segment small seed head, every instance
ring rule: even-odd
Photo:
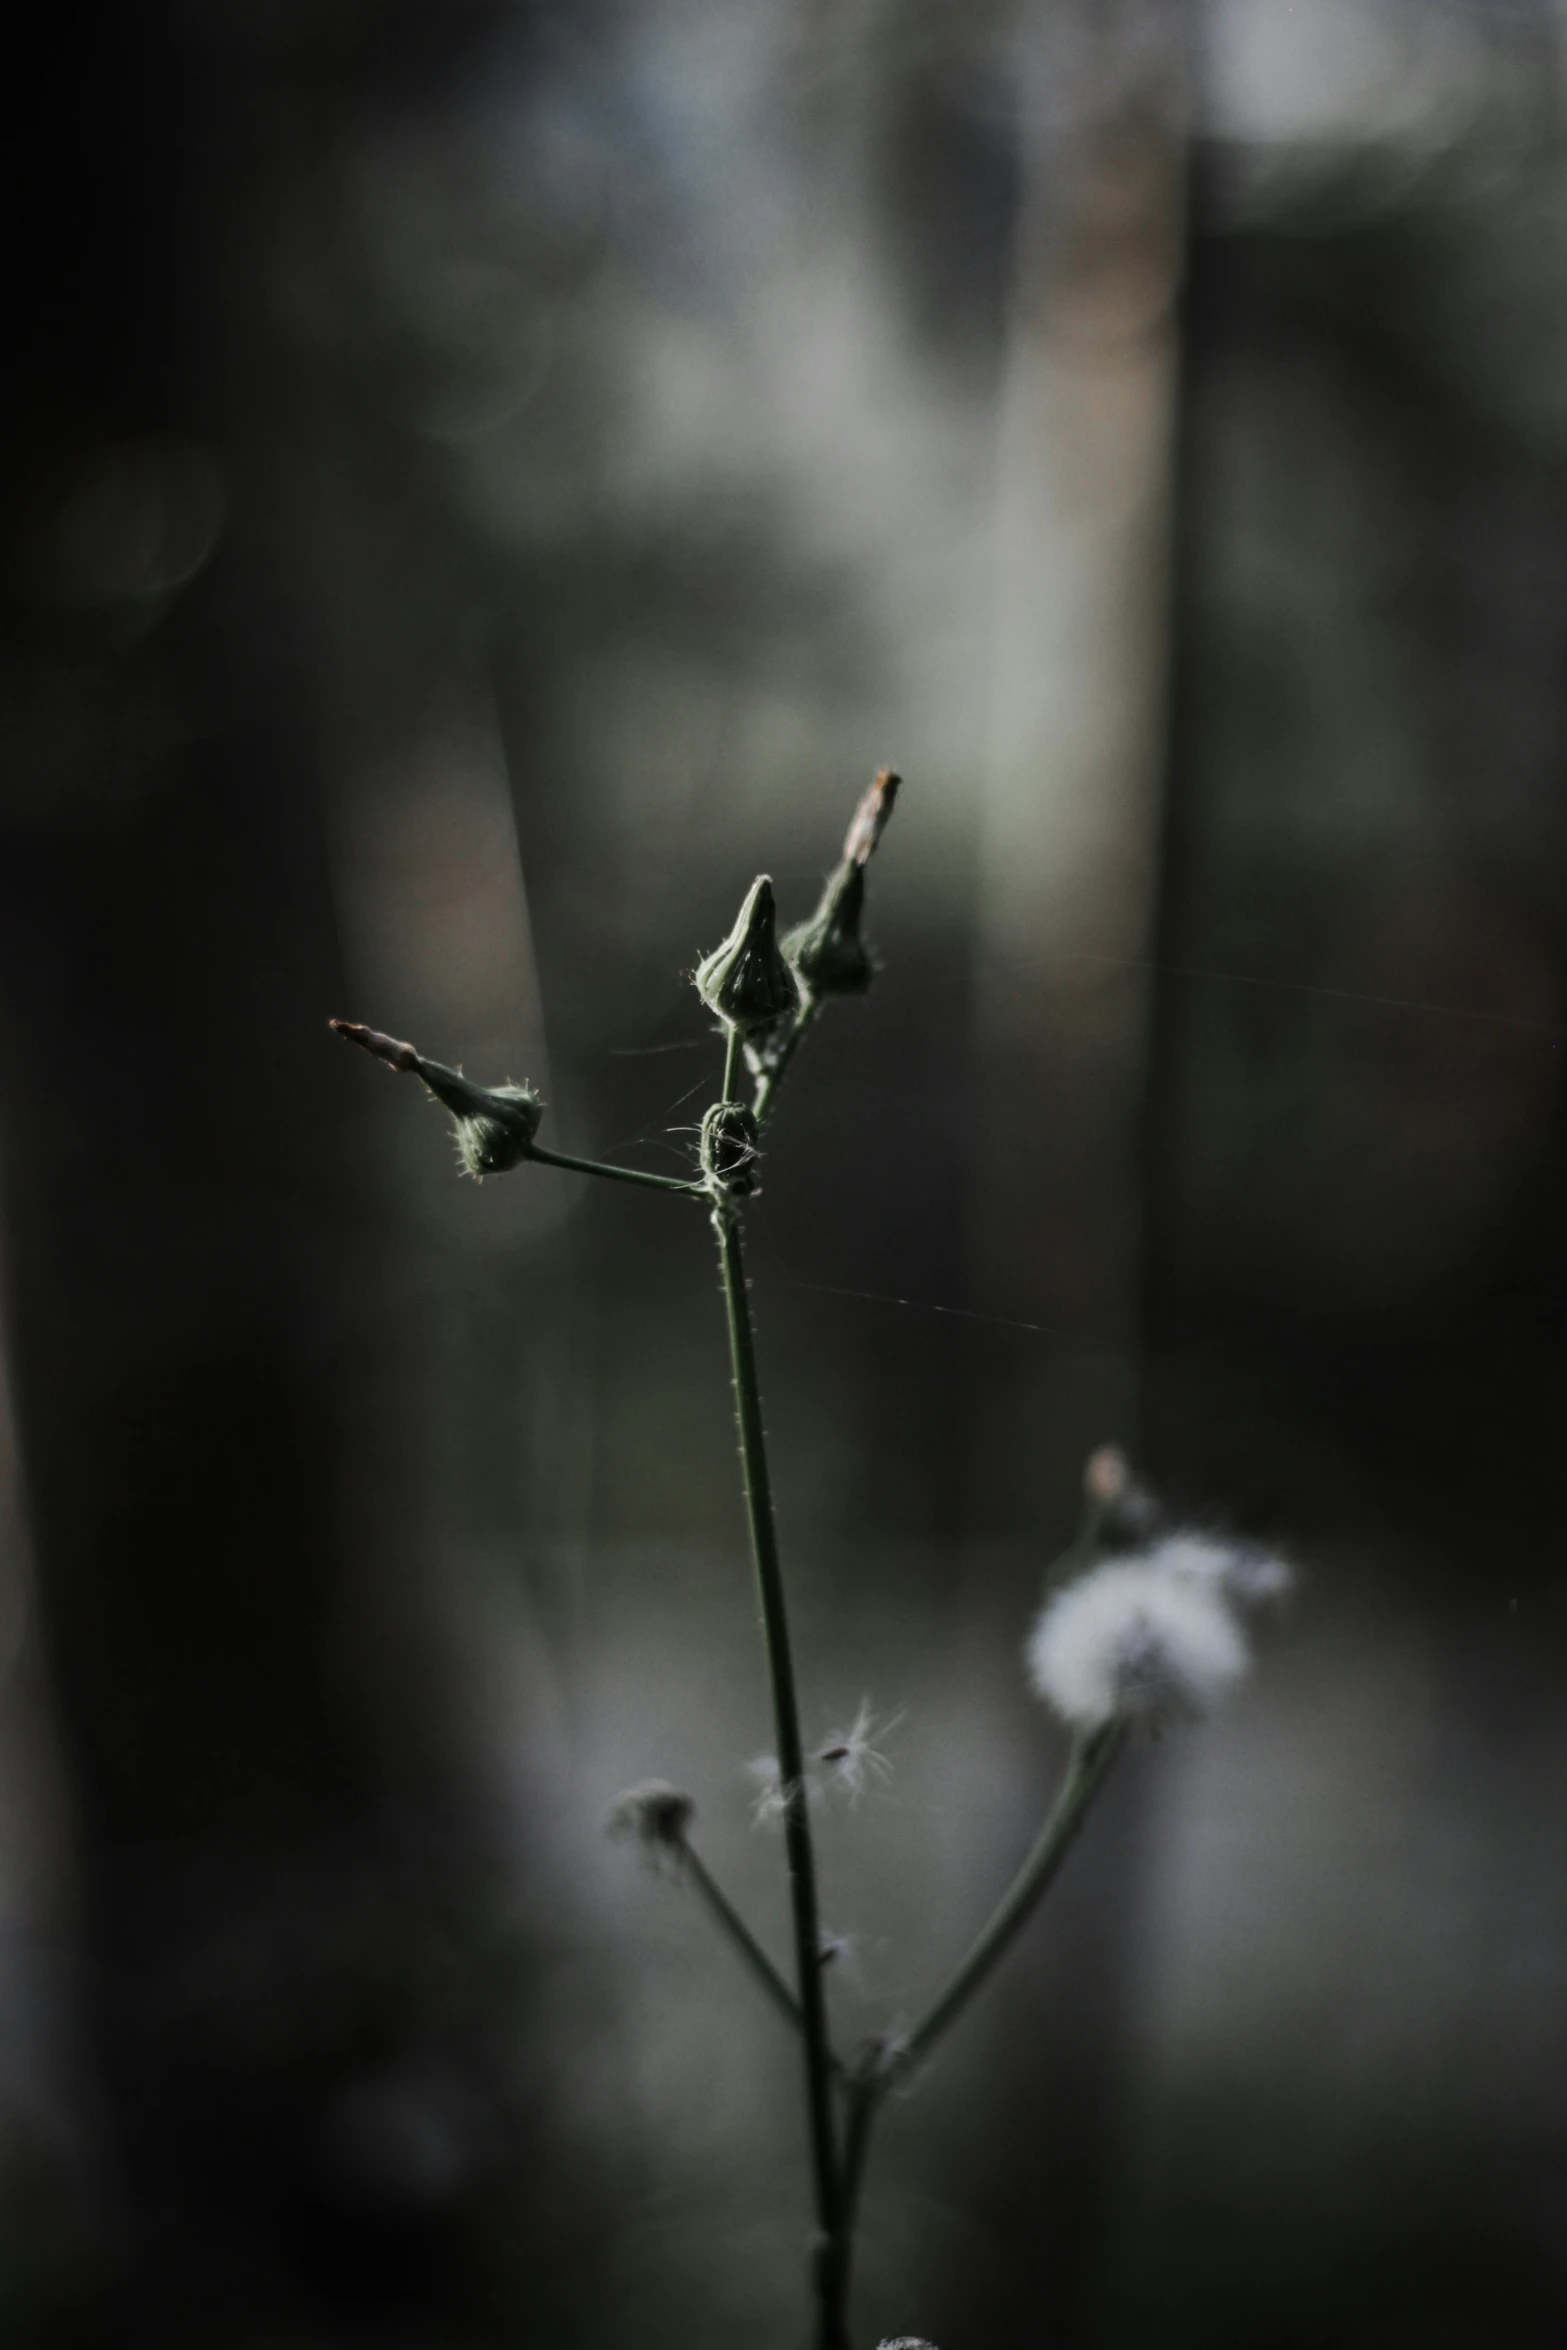
[[[663,1856],[678,1856],[684,1853],[686,1838],[696,1809],[693,1797],[661,1779],[652,1779],[632,1785],[616,1797],[606,1816],[606,1830],[612,1837],[636,1840],[654,1861]]]

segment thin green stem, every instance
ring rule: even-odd
[[[772,1694],[803,2040],[808,2130],[819,2241],[816,2269],[819,2350],[847,2350],[841,2294],[837,2284],[840,2200],[832,2095],[833,2064],[822,1979],[820,1929],[813,1848],[807,1806],[803,1748],[767,1458],[755,1350],[738,1215],[732,1202],[720,1201],[713,1210],[725,1295],[745,1492]]]
[[[759,1078],[753,1103],[753,1109],[759,1131],[765,1126],[790,1065],[819,1014],[820,1000],[806,996],[776,1057]]]
[[[715,1921],[736,1948],[744,1964],[777,2009],[796,2030],[803,2029],[803,2015],[797,1998],[688,1841],[681,1848],[685,1875],[704,1902]]]
[[[841,2209],[841,2224],[845,2243],[844,2262],[847,2271],[871,2129],[877,2105],[880,2083],[877,2077],[862,2075],[851,2080],[847,2094]]]
[[[550,1149],[535,1142],[529,1146],[527,1155],[531,1161],[567,1170],[688,1196],[704,1198],[709,1196],[704,1184],[645,1171],[621,1167]]]
[[[1114,1723],[1077,1740],[1053,1807],[1012,1884],[954,1975],[905,2037],[896,2070],[902,2072],[921,2061],[962,2012],[1016,1936],[1055,1877],[1096,1795],[1125,1740],[1124,1724]]]
[[[734,1079],[742,1048],[739,1029],[731,1023],[727,1032],[723,1078],[720,1100],[726,1103],[736,1099]]]

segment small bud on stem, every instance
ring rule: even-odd
[[[693,979],[701,1000],[731,1029],[749,1038],[791,1018],[798,1009],[799,993],[794,974],[779,952],[776,937],[776,907],[770,878],[764,875],[755,880],[728,938],[699,964]]]
[[[783,949],[809,1001],[864,993],[871,985],[877,967],[861,934],[865,892],[865,869],[892,811],[901,778],[890,769],[879,773],[857,809],[847,834],[841,861],[827,882],[814,915],[787,935]]]
[[[334,1032],[399,1072],[415,1074],[455,1118],[458,1155],[465,1171],[476,1179],[513,1168],[529,1157],[542,1115],[542,1105],[537,1094],[529,1087],[507,1084],[492,1090],[476,1086],[459,1072],[424,1057],[412,1046],[357,1023],[334,1018],[329,1024]]]

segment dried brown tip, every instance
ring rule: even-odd
[[[419,1073],[420,1057],[412,1044],[402,1042],[359,1023],[333,1018],[329,1023],[330,1029],[346,1041],[352,1042],[396,1070],[407,1073]]]
[[[843,854],[845,863],[863,867],[874,851],[889,818],[902,780],[897,772],[887,768],[879,772],[857,808],[845,841]]]

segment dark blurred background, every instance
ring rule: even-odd
[[[601,1839],[616,1788],[654,1771],[692,1787],[708,1855],[771,1935],[783,1925],[778,1847],[751,1826],[746,1762],[768,1743],[708,1235],[679,1204],[544,1173],[459,1185],[438,1112],[327,1036],[328,1014],[363,1016],[484,1077],[539,1081],[557,1142],[677,1169],[718,1070],[686,973],[763,867],[802,913],[873,767],[909,777],[871,888],[885,976],[811,1043],[753,1217],[756,1304],[811,1736],[874,1704],[897,1776],[824,1826],[827,1917],[852,1940],[834,1992],[846,2039],[912,2011],[1005,1882],[1060,1761],[1022,1685],[1017,1648],[1089,1445],[1119,1437],[1182,1509],[1290,1549],[1300,1595],[1240,1706],[1127,1767],[1028,1945],[884,2133],[866,2215],[860,2333],[923,2332],[949,2350],[1531,2349],[1567,2339],[1567,1628],[1561,1593],[1563,990],[1567,959],[1567,20],[1556,0],[451,0],[69,0],[27,14],[7,72],[0,488],[0,1174],[5,1282],[0,1464],[0,2329],[19,2350],[460,2350],[798,2343],[806,2204],[792,2053],[688,1903]]]

